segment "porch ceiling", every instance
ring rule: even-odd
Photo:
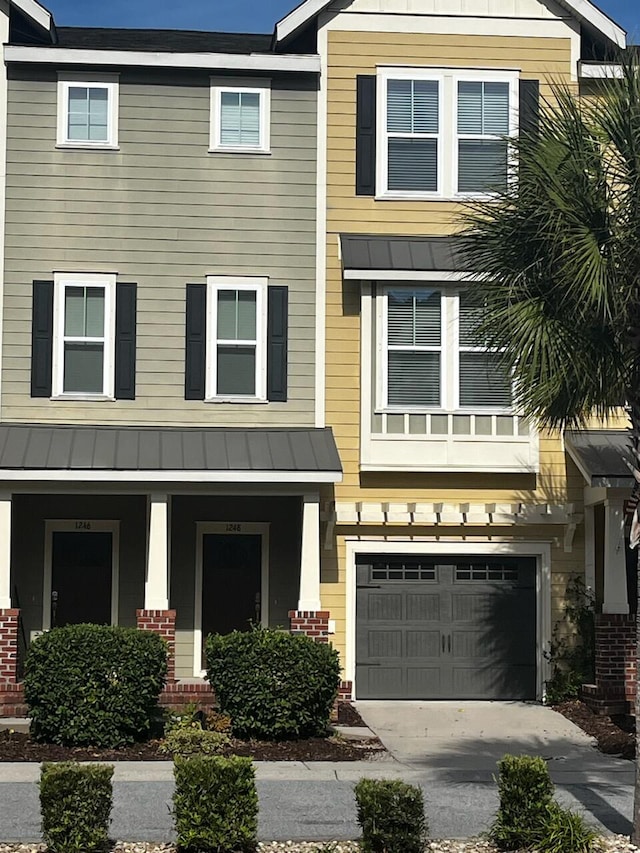
[[[567,431],[565,435],[565,443],[567,451],[583,475],[589,486],[595,487],[616,488],[631,487],[634,481],[626,460],[630,459],[630,450],[629,433],[625,430],[587,430],[583,431]]]
[[[0,479],[15,481],[23,479],[70,479],[187,482],[338,482],[341,478],[341,464],[331,429],[152,428],[130,427],[0,424]]]

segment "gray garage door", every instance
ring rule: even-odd
[[[405,556],[360,556],[357,565],[357,584],[356,691],[358,698],[453,699],[536,699],[536,563],[534,558],[439,557],[409,558]]]

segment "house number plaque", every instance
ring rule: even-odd
[[[74,526],[75,530],[86,530],[90,531],[92,528],[90,521],[76,521]]]
[[[227,523],[225,529],[226,533],[242,533],[242,525],[238,523]]]

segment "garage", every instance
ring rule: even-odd
[[[358,699],[495,699],[527,700],[536,699],[537,665],[536,559],[532,557],[358,555],[356,562],[356,689]]]

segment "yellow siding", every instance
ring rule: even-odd
[[[497,502],[554,503],[573,502],[580,512],[584,484],[580,473],[567,458],[559,435],[540,436],[540,475],[425,474],[359,473],[360,393],[360,283],[343,281],[339,251],[340,233],[399,235],[448,235],[460,229],[460,206],[449,202],[377,201],[370,197],[355,197],[355,135],[356,75],[375,73],[379,64],[474,67],[520,69],[522,78],[540,79],[542,96],[550,96],[549,80],[570,79],[571,47],[569,39],[484,37],[335,31],[328,32],[327,242],[326,423],[333,428],[344,467],[344,479],[327,498],[343,502]],[[322,601],[337,623],[334,643],[343,656],[346,648],[346,587],[345,536],[387,537],[392,551],[394,536],[436,538],[435,527],[409,528],[397,524],[384,527],[337,528],[332,550],[323,552]],[[564,553],[562,526],[492,528],[492,536],[520,541],[552,542],[552,622],[561,618],[567,578],[584,570],[583,529],[577,529],[572,553]],[[448,527],[438,529],[439,538],[454,542],[475,537],[487,539],[486,529],[466,530]]]

